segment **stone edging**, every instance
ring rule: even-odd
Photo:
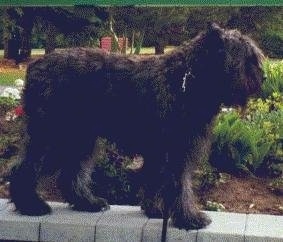
[[[0,199],[0,240],[48,241],[94,241],[133,242],[137,241],[152,242],[157,242],[161,240],[162,219],[149,219],[144,215],[138,206],[122,206],[112,205],[109,211],[96,213],[78,212],[70,210],[65,203],[49,202],[53,209],[53,214],[40,217],[35,217],[21,216],[13,211],[13,205],[8,203],[8,199]],[[236,242],[240,241],[255,242],[283,242],[283,216],[278,216],[257,214],[243,214],[220,212],[206,212],[211,218],[213,222],[205,229],[190,231],[180,230],[173,227],[169,224],[167,236],[167,241],[197,241],[201,242],[222,241]]]

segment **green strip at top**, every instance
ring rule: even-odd
[[[151,5],[168,5],[166,6],[175,5],[248,5],[283,5],[283,0],[158,0],[100,0],[59,0],[61,1],[48,0],[0,0],[0,5],[4,5],[9,6],[15,5],[40,6],[48,6],[46,5],[55,6],[78,5],[146,5],[144,6]]]

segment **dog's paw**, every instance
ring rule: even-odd
[[[142,201],[141,209],[144,210],[145,215],[150,218],[161,218],[163,217],[162,210],[163,204],[160,198],[159,200],[155,199],[154,201],[150,199],[144,199],[143,203]]]
[[[96,197],[91,200],[85,199],[77,201],[71,205],[72,209],[79,211],[96,212],[108,210],[110,207],[105,199],[97,197]]]
[[[174,226],[180,229],[192,230],[204,228],[205,227],[211,223],[211,220],[205,213],[201,212],[196,212],[198,213],[187,215],[177,213],[173,213],[172,216],[172,221]]]
[[[23,200],[20,202],[15,203],[16,207],[16,211],[23,215],[34,216],[40,216],[44,215],[49,214],[51,213],[51,209],[49,205],[46,203],[40,198],[35,198],[33,199]]]
[[[145,215],[149,218],[161,218],[163,217],[162,213],[158,208],[154,207],[143,207],[142,205],[142,209],[144,210]]]

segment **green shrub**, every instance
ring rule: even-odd
[[[253,99],[248,103],[245,117],[250,124],[251,125],[256,128],[262,130],[263,136],[261,140],[262,144],[269,144],[270,148],[268,153],[265,157],[263,162],[258,172],[263,173],[267,170],[273,170],[273,173],[276,172],[280,174],[282,172],[278,164],[282,163],[283,155],[283,94],[275,92],[269,98],[265,99]]]
[[[20,104],[20,100],[16,100],[11,97],[0,97],[0,163],[6,163],[6,161],[10,159],[14,156],[17,155],[20,147],[20,143],[22,132],[22,118],[17,118],[13,119],[12,116],[14,116],[13,112],[10,112],[14,109]],[[12,121],[7,121],[6,118],[10,120]]]
[[[244,117],[247,121],[247,125],[251,125],[257,127],[255,128],[261,129],[264,135],[263,140],[264,142],[268,142],[274,143],[279,140],[283,137],[283,95],[279,93],[275,92],[265,100],[260,98],[256,99],[251,99],[248,104],[245,113]]]
[[[274,179],[271,183],[270,181],[269,187],[272,191],[279,195],[283,195],[283,177],[279,177],[281,178]]]
[[[283,58],[283,39],[281,35],[276,32],[267,32],[262,35],[261,42],[262,46],[266,52],[270,57],[277,58]]]
[[[14,108],[18,105],[20,101],[12,98],[10,97],[0,97],[0,114],[1,116],[8,112],[9,111]]]
[[[222,171],[225,171],[235,173],[251,173],[259,175],[266,174],[280,173],[274,163],[280,163],[282,154],[283,122],[283,96],[278,93],[275,93],[267,99],[262,99],[250,100],[247,106],[247,109],[244,114],[241,114],[236,110],[226,113],[222,113],[217,117],[213,131],[213,135],[214,135],[210,160],[212,164]]]
[[[267,60],[263,62],[263,67],[266,79],[263,83],[262,88],[262,97],[266,98],[271,95],[275,92],[283,94],[283,60],[279,61],[275,61]]]
[[[240,117],[236,111],[229,113],[224,113],[220,114],[217,120],[217,123],[213,131],[214,137],[212,148],[212,153],[210,158],[213,165],[222,171],[236,173],[240,171],[249,171],[254,160],[253,154],[257,153],[256,149],[257,145],[257,142],[261,135],[261,130],[251,130]]]
[[[17,118],[16,120],[8,122],[0,118],[0,163],[8,161],[13,157],[17,155],[20,149],[20,142],[23,138],[22,132],[23,120],[22,118]]]

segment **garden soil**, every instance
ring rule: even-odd
[[[225,207],[225,211],[243,213],[257,213],[279,215],[283,215],[283,209],[282,211],[283,201],[283,196],[282,191],[278,191],[273,189],[270,185],[272,181],[271,179],[261,178],[239,177],[231,176],[224,182],[218,183],[215,187],[211,188],[208,192],[200,196],[199,197],[200,204],[203,209],[207,201],[217,202],[221,204]]]
[[[260,178],[247,178],[230,176],[229,179],[222,183],[218,184],[207,192],[198,196],[198,201],[200,209],[206,209],[206,205],[207,201],[217,202],[221,204],[225,207],[224,211],[242,213],[257,213],[279,215],[283,215],[282,205],[283,207],[283,195],[272,190],[269,185],[271,181],[270,179]],[[56,176],[55,176],[42,179],[38,187],[39,194],[46,200],[63,202],[61,195],[56,186]],[[6,174],[8,167],[1,166],[0,171],[0,198],[9,198],[9,182],[5,181],[1,175],[2,174]]]

